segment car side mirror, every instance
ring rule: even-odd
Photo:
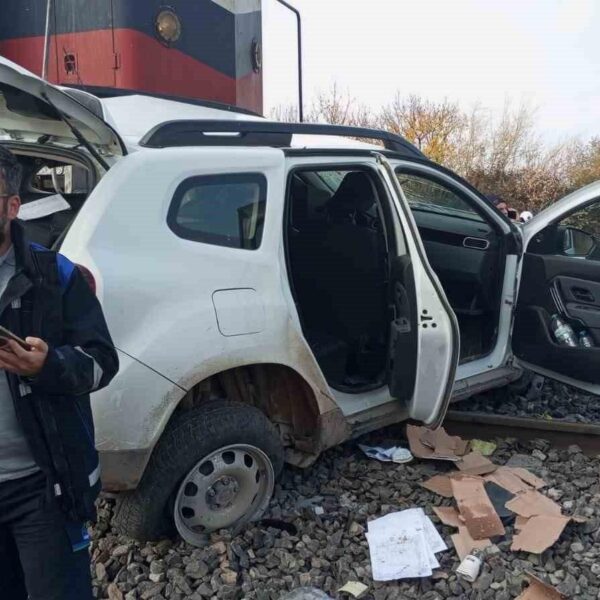
[[[594,250],[596,246],[595,238],[590,234],[582,230],[572,227],[568,227],[563,230],[562,243],[562,252],[565,256],[578,257],[585,257],[591,254]]]

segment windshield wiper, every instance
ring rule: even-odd
[[[80,144],[86,147],[95,160],[107,171],[110,169],[109,165],[102,157],[94,147],[72,123],[68,119],[62,111],[53,103],[45,92],[42,92],[42,96],[49,105],[56,111],[60,118],[67,126]]]

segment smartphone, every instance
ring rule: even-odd
[[[518,214],[516,210],[514,209],[508,209],[508,215],[509,219],[513,220],[517,220],[518,216]]]
[[[0,325],[0,348],[4,348],[6,346],[9,339],[14,341],[20,345],[24,349],[30,351],[32,347],[22,339],[7,329]]]

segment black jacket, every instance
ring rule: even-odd
[[[43,339],[49,346],[48,357],[41,372],[31,380],[9,374],[9,381],[16,412],[37,463],[46,476],[49,497],[54,496],[68,517],[76,521],[96,519],[94,503],[100,489],[100,470],[94,438],[94,431],[89,394],[107,385],[118,371],[118,359],[99,302],[78,268],[64,256],[27,241],[21,223],[15,221],[11,231],[16,261],[16,271],[0,301],[0,323],[21,337],[34,336]]]

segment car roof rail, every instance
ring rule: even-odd
[[[333,136],[381,141],[386,149],[413,157],[424,158],[423,153],[401,136],[382,130],[368,128],[323,124],[273,122],[260,120],[178,120],[161,123],[149,131],[141,140],[139,145],[150,148],[160,148],[190,146],[267,146],[285,148],[290,147],[293,135]]]

